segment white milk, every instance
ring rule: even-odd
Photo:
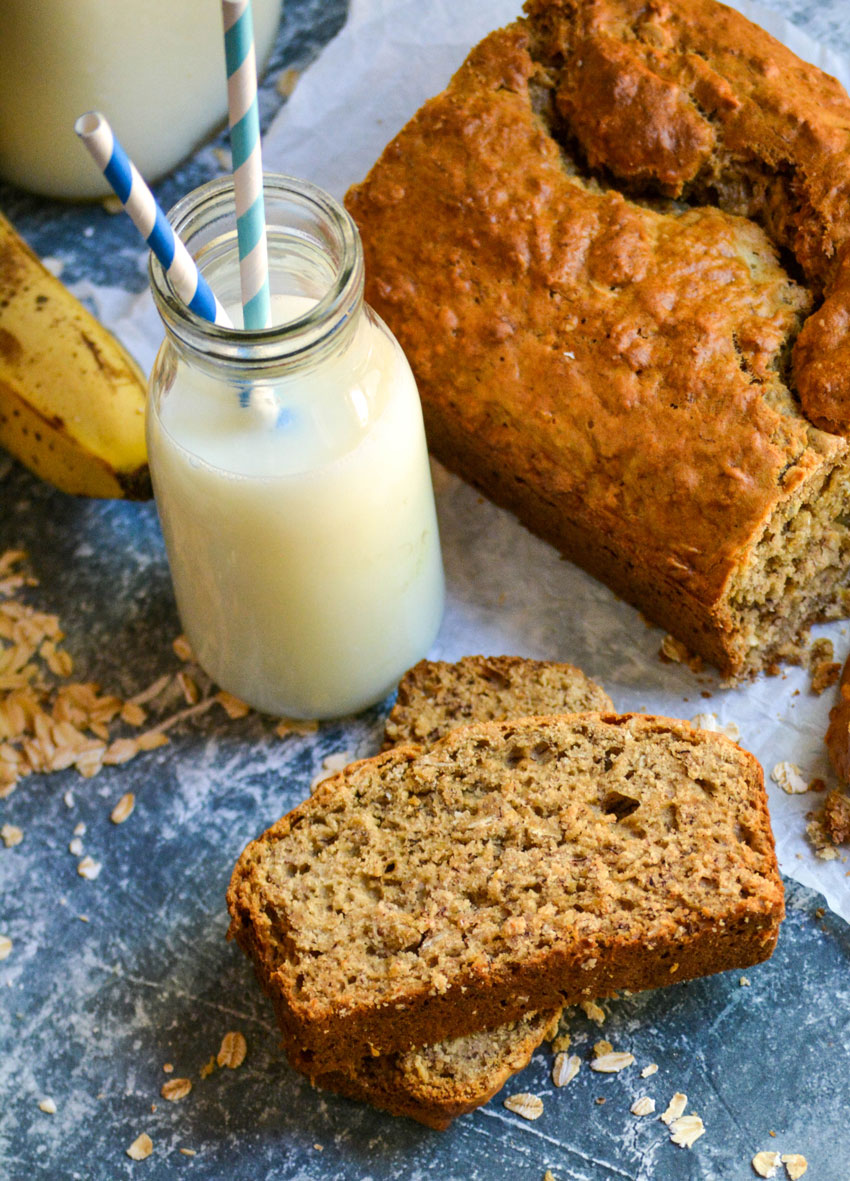
[[[437,631],[443,604],[442,562],[419,399],[411,371],[397,343],[378,319],[365,310],[348,346],[307,371],[251,388],[249,406],[240,405],[239,389],[193,367],[178,363],[170,388],[151,400],[148,422],[150,464],[181,621],[202,667],[223,687],[263,712],[304,718],[341,716],[378,701],[394,686],[402,672],[425,654]],[[274,295],[274,323],[296,318],[315,303],[304,296]]]
[[[142,174],[151,182],[175,166],[225,118],[227,107],[223,30],[220,0],[146,0],[142,5],[125,0],[0,0],[0,177],[49,196],[72,198],[106,195],[111,191],[73,132],[75,119],[89,109],[101,109]],[[257,61],[263,65],[273,43],[280,16],[281,0],[252,0]]]

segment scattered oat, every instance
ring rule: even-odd
[[[224,1035],[216,1060],[219,1067],[228,1067],[232,1069],[238,1068],[244,1061],[247,1050],[246,1040],[241,1032],[231,1031]]]
[[[20,828],[14,825],[6,823],[0,829],[0,837],[7,848],[13,847],[18,845],[22,842],[24,834]]]
[[[581,1064],[581,1059],[576,1055],[569,1056],[564,1052],[560,1052],[556,1056],[553,1066],[552,1075],[552,1081],[556,1087],[566,1086],[578,1074]]]
[[[174,1068],[171,1062],[164,1063],[162,1068],[165,1073],[169,1074],[173,1073]]]
[[[160,1089],[160,1093],[163,1098],[171,1102],[176,1102],[188,1095],[192,1088],[191,1080],[187,1078],[174,1078],[165,1082]]]
[[[740,736],[740,730],[736,723],[732,722],[721,723],[715,713],[699,713],[690,719],[692,725],[700,729],[723,734],[736,742]]]
[[[65,792],[63,797],[65,805],[71,810],[74,806],[74,800],[73,793],[69,790]]]
[[[79,921],[86,923],[90,922],[89,917],[83,914],[80,914],[76,916]]]
[[[126,1150],[126,1154],[134,1160],[140,1161],[145,1159],[150,1156],[153,1150],[153,1144],[150,1137],[146,1133],[142,1133],[137,1138]]]
[[[643,1068],[640,1073],[642,1078],[647,1078],[654,1074],[658,1071],[658,1065],[655,1063],[651,1063]]]
[[[283,738],[290,734],[294,734],[302,736],[317,732],[318,728],[318,720],[304,720],[285,718],[280,719],[275,727],[275,732],[277,736]]]
[[[134,758],[141,749],[135,738],[119,738],[110,743],[103,755],[103,764],[108,765],[120,765]]]
[[[590,1063],[590,1067],[593,1071],[608,1073],[616,1073],[633,1064],[635,1059],[633,1054],[626,1052],[610,1052],[599,1056]]]
[[[189,1157],[193,1157],[197,1155],[196,1150],[191,1149],[187,1148],[180,1148],[179,1151],[182,1154]]]
[[[78,864],[77,869],[78,874],[88,880],[95,880],[101,872],[102,865],[89,856],[85,856]]]
[[[556,1179],[549,1169],[547,1169],[543,1176],[542,1181],[556,1181]]]
[[[672,1097],[666,1110],[662,1113],[660,1117],[663,1122],[669,1126],[677,1119],[681,1117],[687,1103],[687,1097],[685,1093],[676,1092]]]
[[[76,836],[83,836],[86,831],[86,827],[85,823],[81,821],[74,827],[73,834]]]
[[[802,775],[799,767],[795,764],[788,762],[780,762],[774,766],[771,772],[771,779],[788,794],[802,794],[809,790],[808,782]]]
[[[594,1056],[598,1058],[604,1055],[609,1054],[613,1051],[613,1046],[608,1040],[600,1040],[595,1043],[593,1047]]]
[[[706,1130],[700,1116],[693,1114],[680,1116],[671,1124],[671,1141],[678,1146],[686,1148],[691,1148],[696,1140],[704,1134]]]
[[[187,673],[182,670],[177,674],[177,681],[183,694],[186,704],[193,705],[197,703],[200,699],[200,691],[196,681]]]
[[[110,813],[110,820],[117,825],[122,823],[129,818],[133,811],[135,806],[135,797],[133,792],[127,792],[118,801]]]
[[[780,1153],[775,1151],[760,1151],[753,1157],[751,1162],[753,1170],[762,1178],[770,1178],[775,1176],[781,1160]]]
[[[283,71],[279,77],[276,84],[276,90],[281,97],[287,98],[291,95],[300,76],[300,71],[294,68],[290,68]]]
[[[141,726],[146,721],[146,713],[138,703],[134,701],[129,701],[124,704],[119,715],[121,720],[126,724],[135,727]]]
[[[506,1098],[503,1103],[504,1107],[530,1121],[538,1119],[543,1113],[543,1102],[539,1097],[527,1092],[521,1092]]]
[[[188,641],[185,635],[181,634],[173,640],[172,647],[175,654],[180,660],[186,662],[193,662],[195,659],[194,654]]]
[[[739,985],[742,987],[750,987],[751,983],[748,977],[742,976],[739,981]]]
[[[586,1016],[591,1020],[601,1025],[606,1020],[606,1014],[604,1009],[595,1001],[583,1001],[579,1003]]]
[[[318,1143],[314,1143],[313,1147],[314,1149],[315,1150],[320,1152],[324,1151],[324,1147],[322,1144]]]
[[[643,1096],[634,1101],[630,1108],[632,1114],[639,1117],[645,1116],[654,1113],[656,1109],[655,1100],[648,1096]]]
[[[232,721],[246,716],[250,711],[250,707],[243,701],[231,694],[222,690],[216,694],[215,699],[222,707]]]
[[[12,939],[5,935],[0,934],[0,961],[5,960],[11,953],[13,946]]]
[[[334,752],[325,757],[322,762],[323,771],[316,775],[312,780],[310,786],[311,794],[325,780],[342,770],[354,760],[355,756],[351,751]]]
[[[69,852],[76,857],[81,857],[83,853],[83,843],[80,837],[74,837],[69,843]]]
[[[41,1111],[47,1114],[56,1114],[57,1110],[56,1104],[52,1098],[46,1097],[39,1102],[38,1106]]]
[[[688,655],[688,651],[685,645],[669,633],[663,637],[660,647],[660,655],[664,661],[676,663],[682,663],[686,662]]]
[[[691,653],[683,642],[668,634],[663,639],[660,646],[659,657],[663,663],[684,663],[695,673],[701,671],[704,662],[701,657]]]
[[[232,162],[232,154],[227,149],[217,146],[212,148],[212,153],[221,168],[226,172],[231,172],[233,167]]]
[[[800,1154],[782,1154],[781,1161],[785,1166],[790,1181],[797,1181],[807,1171],[808,1163],[805,1157]]]

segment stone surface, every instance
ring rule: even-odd
[[[752,1156],[765,1149],[806,1155],[812,1180],[842,1176],[850,1156],[846,1085],[850,1074],[850,927],[828,912],[817,894],[789,882],[789,913],[772,961],[740,972],[605,1003],[608,1017],[602,1028],[577,1011],[567,1023],[583,1067],[566,1089],[552,1084],[552,1054],[544,1047],[504,1093],[442,1135],[310,1088],[279,1053],[273,1015],[241,953],[226,941],[225,891],[233,863],[246,842],[303,797],[326,756],[346,749],[362,756],[378,749],[387,702],[356,718],[322,725],[315,735],[277,737],[274,720],[253,715],[232,722],[217,706],[172,732],[169,745],[87,780],[72,770],[25,780],[0,806],[0,820],[24,831],[22,843],[0,849],[0,932],[14,941],[0,971],[0,1176],[7,1180],[171,1178],[184,1168],[201,1181],[287,1181],[540,1180],[547,1168],[558,1181],[708,1181],[749,1176]],[[179,629],[154,505],[86,502],[63,497],[0,455],[0,549],[23,546],[39,582],[29,601],[60,614],[77,676],[129,697],[182,665],[170,646]],[[494,511],[466,488],[437,481],[454,631],[443,646],[462,646],[464,625],[486,599],[490,648],[542,654],[547,624],[530,592],[519,599],[504,570],[534,567],[558,612],[559,561],[516,527],[510,549],[488,550]],[[126,219],[88,208],[54,205],[5,189],[0,202],[42,254],[61,253],[69,282],[84,277],[138,289],[145,283],[141,252]],[[706,707],[687,672],[655,663],[658,641],[593,581],[581,576],[573,608],[606,613],[609,641],[620,653],[622,698],[634,705],[649,676],[675,678],[683,717]],[[335,0],[289,0],[272,70],[305,63],[343,22],[346,5]],[[690,1150],[675,1146],[657,1114],[637,1120],[628,1110],[639,1095],[653,1097],[659,1114],[678,1090],[708,1129]],[[814,35],[850,44],[838,17],[842,0],[813,7],[782,6]],[[206,149],[159,188],[164,204],[219,170]],[[599,1037],[635,1057],[635,1065],[611,1076],[587,1069]],[[533,1125],[503,1109],[503,1095],[519,1091],[541,1096],[545,1110]],[[599,650],[578,628],[554,655],[593,667]],[[244,1034],[248,1053],[236,1069],[216,1065],[223,1038],[230,1031]],[[97,880],[82,879],[68,845],[81,821],[83,851],[103,865]],[[186,1077],[193,1087],[178,1103],[161,1098],[162,1083]],[[126,791],[135,793],[135,811],[119,826],[109,813]],[[491,586],[469,573],[480,552],[491,553]],[[153,1142],[150,1157],[133,1161],[126,1151],[144,1132]],[[266,118],[276,103],[272,77],[264,90]],[[659,1071],[644,1080],[639,1072],[654,1061]],[[56,1114],[38,1107],[49,1096]]]

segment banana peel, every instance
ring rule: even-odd
[[[0,213],[0,444],[33,472],[66,493],[94,497],[144,499],[152,495],[146,457],[145,420],[146,383],[140,368],[116,339],[46,268]]]

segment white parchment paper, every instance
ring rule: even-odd
[[[831,907],[850,922],[850,869],[845,850],[836,861],[819,860],[805,837],[805,815],[823,799],[815,793],[788,795],[770,778],[772,768],[784,760],[796,764],[807,782],[817,776],[834,785],[822,742],[834,689],[817,698],[809,690],[809,675],[798,668],[733,689],[723,688],[710,670],[696,675],[682,665],[661,663],[658,654],[664,632],[648,627],[633,610],[463,483],[434,464],[434,475],[448,584],[447,615],[431,656],[452,659],[468,653],[508,653],[571,661],[602,682],[620,710],[644,710],[687,719],[706,712],[739,726],[741,744],[754,752],[764,767],[782,871],[823,893]],[[353,0],[348,22],[301,79],[264,139],[264,168],[310,179],[340,199],[350,184],[363,178],[383,147],[426,98],[441,90],[477,39],[518,15],[518,0]],[[161,332],[150,301],[88,286],[76,293],[86,295],[144,366],[152,360]],[[838,76],[850,90],[850,64],[816,43],[780,16],[744,0],[735,5],[807,59]],[[846,625],[831,625],[815,630],[833,640],[837,660],[846,658],[850,642]]]

